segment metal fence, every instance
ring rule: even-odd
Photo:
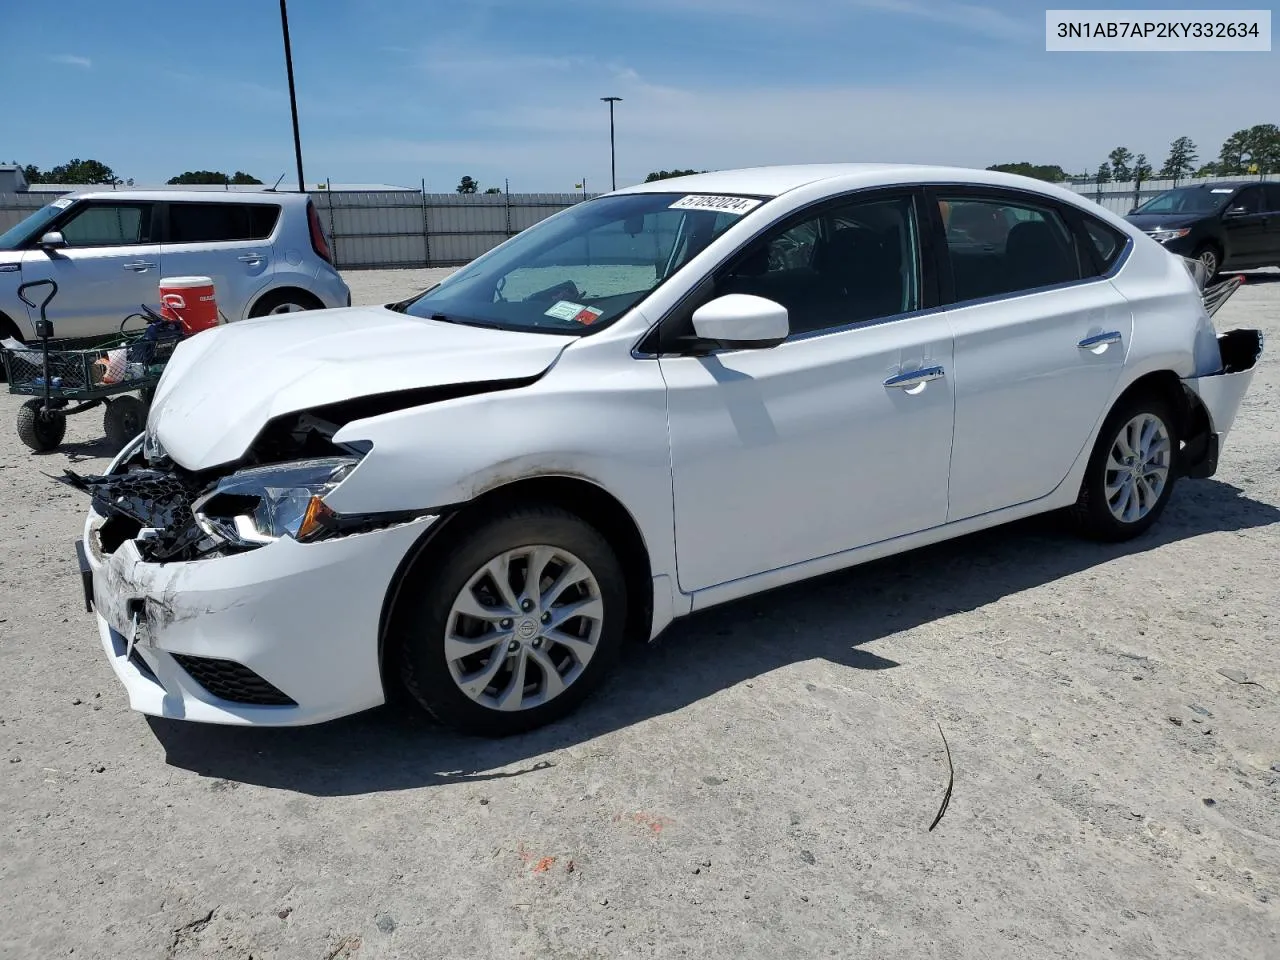
[[[420,190],[318,190],[310,193],[331,238],[337,266],[343,269],[451,266],[467,263],[511,236],[588,197],[583,194],[428,194]],[[1246,179],[1206,177],[1176,181],[1169,179],[1120,182],[1072,181],[1062,185],[1120,215],[1172,186]],[[38,187],[30,192],[0,194],[0,231],[5,230],[67,190],[40,191]],[[621,249],[629,241],[621,236],[607,239]],[[1246,178],[1279,181],[1280,173]]]
[[[449,266],[467,263],[510,237],[557,212],[596,194],[427,194],[417,190],[385,191],[317,191],[309,192],[331,239],[336,265],[343,269]],[[4,231],[67,190],[37,191],[0,194],[0,231]]]
[[[1165,191],[1178,186],[1200,185],[1223,182],[1260,181],[1280,181],[1280,174],[1255,175],[1228,177],[1202,177],[1174,179],[1165,178],[1140,181],[1100,182],[1093,180],[1074,180],[1063,185],[1115,213],[1125,215],[1133,208]]]

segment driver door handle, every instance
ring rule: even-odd
[[[884,381],[884,386],[888,388],[908,388],[920,385],[927,382],[940,379],[946,375],[942,366],[931,366],[898,374],[889,378]]]
[[[135,272],[143,272],[155,266],[155,263],[144,261],[136,261],[123,264],[123,268]]]

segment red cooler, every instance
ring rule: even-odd
[[[166,319],[180,322],[187,336],[218,325],[219,319],[213,280],[208,277],[188,276],[161,279],[159,286],[161,309],[161,315]]]

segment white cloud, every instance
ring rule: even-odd
[[[776,163],[863,161],[917,162],[980,167],[997,162],[1027,161],[1060,164],[1071,173],[1094,169],[1112,148],[1123,143],[1160,166],[1171,140],[1185,133],[1199,145],[1201,158],[1210,159],[1230,132],[1266,119],[1272,110],[1264,64],[1239,64],[1230,70],[1231,99],[1223,101],[1217,88],[1185,88],[1171,101],[1166,79],[1179,65],[1164,62],[1157,70],[1126,72],[1130,81],[1118,86],[1109,70],[1086,86],[1081,66],[1073,62],[996,84],[961,71],[953,84],[794,85],[687,89],[648,83],[628,67],[595,62],[496,58],[454,75],[457,88],[432,92],[455,106],[421,129],[431,132],[375,140],[315,138],[309,150],[315,164],[349,177],[416,180],[423,175],[448,189],[465,172],[488,184],[510,176],[515,189],[569,190],[584,174],[601,187],[608,182],[608,108],[596,101],[596,83],[584,92],[581,76],[610,77],[607,91],[625,98],[616,108],[619,185],[642,180],[648,171],[675,166],[713,169]],[[442,81],[455,63],[439,63]]]
[[[86,57],[65,53],[51,56],[49,59],[53,62],[88,69],[92,68],[92,60]]]

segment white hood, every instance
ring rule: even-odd
[[[267,422],[280,415],[354,398],[418,388],[530,377],[545,371],[574,337],[548,334],[513,332],[419,319],[378,307],[361,307],[277,315],[225,325],[195,335],[176,349],[157,388],[146,428],[175,462],[189,470],[202,470],[238,460]]]

